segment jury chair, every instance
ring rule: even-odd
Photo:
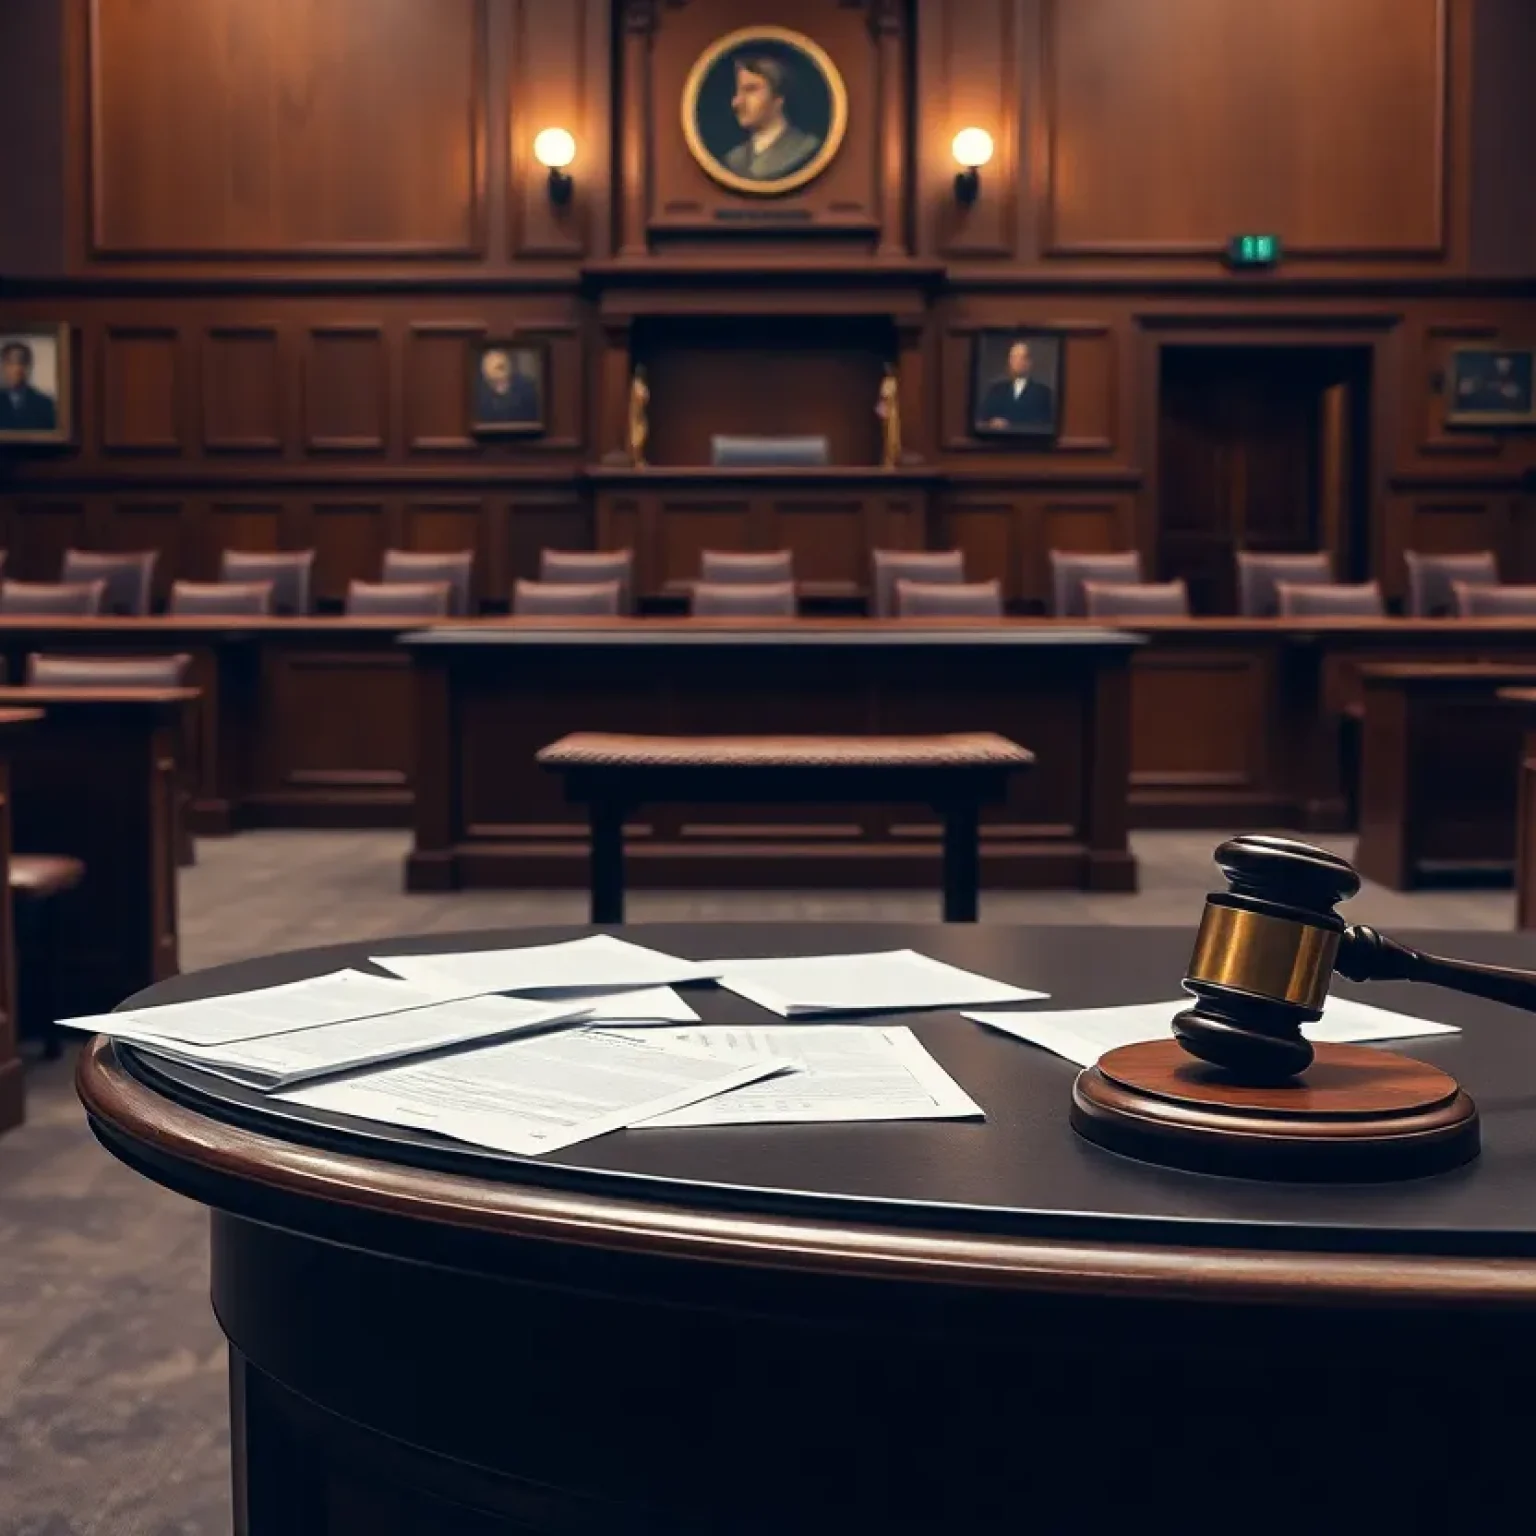
[[[569,581],[539,582],[517,580],[512,599],[512,613],[519,616],[616,616],[621,613],[622,595],[621,583],[617,579],[579,583]]]
[[[99,580],[104,584],[103,611],[114,615],[143,616],[151,611],[154,576],[158,560],[158,550],[123,552],[81,550],[71,548],[64,552],[60,579],[63,584],[81,584]]]
[[[872,596],[873,612],[876,617],[893,617],[896,611],[894,583],[902,579],[932,584],[953,584],[965,581],[963,551],[954,548],[940,551],[915,551],[879,549],[872,550]]]
[[[220,581],[233,583],[270,582],[272,589],[272,612],[283,615],[302,616],[311,612],[312,576],[316,553],[314,549],[290,551],[254,551],[227,549],[221,552]]]
[[[1110,552],[1086,552],[1052,549],[1048,552],[1052,590],[1052,614],[1061,617],[1084,617],[1088,612],[1084,587],[1088,582],[1122,585],[1140,584],[1144,579],[1140,553],[1134,550]]]

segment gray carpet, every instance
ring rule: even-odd
[[[33,1066],[27,1126],[0,1141],[0,1536],[222,1536],[230,1530],[223,1345],[207,1304],[206,1220],[201,1210],[141,1180],[106,1155],[90,1137],[72,1092],[69,1062]],[[412,933],[582,921],[580,893],[505,893],[406,898],[398,889],[405,837],[386,833],[268,833],[201,845],[198,866],[182,873],[182,959],[186,969],[307,945]],[[984,920],[1016,923],[1193,924],[1212,881],[1211,835],[1139,834],[1144,889],[1135,896],[993,894],[983,899]],[[923,920],[937,915],[933,893],[636,893],[631,920]],[[1389,928],[1505,929],[1512,925],[1513,901],[1509,893],[1481,892],[1404,896],[1369,888],[1350,908],[1356,919]]]

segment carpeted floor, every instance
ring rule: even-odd
[[[33,1066],[27,1125],[0,1142],[0,1536],[224,1536],[230,1529],[224,1360],[221,1339],[208,1307],[204,1212],[138,1178],[106,1155],[86,1131],[65,1061]],[[200,845],[198,866],[182,873],[182,963],[188,970],[258,954],[355,938],[582,921],[584,898],[577,892],[405,897],[398,888],[405,837],[386,833],[269,833]],[[983,918],[993,922],[1193,925],[1214,875],[1209,834],[1138,834],[1143,889],[1136,896],[994,895],[984,899]],[[933,893],[641,893],[631,899],[631,920],[897,920],[935,917]],[[1350,915],[1386,928],[1508,929],[1514,902],[1507,892],[1474,892],[1405,896],[1367,888]]]

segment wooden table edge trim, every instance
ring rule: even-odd
[[[502,1236],[679,1260],[903,1282],[1123,1299],[1325,1306],[1422,1307],[1451,1302],[1484,1310],[1536,1308],[1536,1260],[1408,1255],[1346,1255],[1278,1250],[1254,1251],[972,1236],[715,1211],[540,1190],[337,1153],[263,1135],[196,1113],[149,1089],[112,1060],[110,1041],[96,1036],[81,1051],[75,1084],[89,1117],[162,1158],[174,1159],[208,1173],[372,1214]],[[1063,1106],[1062,1135],[1071,1134]]]

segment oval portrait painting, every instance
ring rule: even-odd
[[[794,190],[817,177],[836,155],[847,128],[847,98],[843,80],[828,55],[807,36],[782,28],[766,26],[740,29],[717,40],[698,58],[685,84],[682,106],[683,128],[688,147],[703,169],[720,184],[747,195],[771,196]]]

